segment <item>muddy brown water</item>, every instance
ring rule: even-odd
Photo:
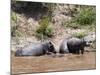
[[[25,57],[16,57],[12,55],[11,64],[11,74],[17,74],[28,73],[32,73],[47,72],[62,71],[67,71],[76,70],[80,70],[95,69],[96,67],[96,53],[94,52],[86,52],[82,55],[69,54],[59,55],[59,54],[55,56],[56,55],[46,55],[37,57],[33,56]]]

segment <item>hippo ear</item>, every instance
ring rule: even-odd
[[[52,47],[53,45],[49,40],[49,47]]]

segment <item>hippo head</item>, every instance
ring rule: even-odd
[[[92,42],[95,42],[95,34],[90,34],[88,35],[83,38],[86,44],[86,46],[90,46],[94,43]]]
[[[47,49],[51,52],[55,53],[56,55],[56,51],[53,44],[50,42],[48,42],[48,48],[50,49]]]
[[[83,38],[82,41],[85,47],[86,46],[90,46],[94,43],[93,42],[90,38],[90,40],[87,40]]]
[[[53,44],[49,41],[45,43],[46,51],[47,49],[49,53],[50,52],[56,54],[56,51]]]

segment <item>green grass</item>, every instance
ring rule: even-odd
[[[87,35],[87,32],[85,31],[83,32],[77,32],[73,34],[73,36],[78,38],[82,38]]]
[[[39,23],[40,26],[36,29],[36,37],[40,38],[38,39],[43,39],[51,37],[50,38],[53,36],[53,27],[50,26],[50,19],[47,15],[46,17],[43,17]]]
[[[63,24],[67,27],[76,28],[81,28],[85,26],[88,26],[89,27],[90,25],[91,29],[95,27],[96,23],[96,14],[95,7],[91,7],[87,6],[88,7],[82,6],[84,7],[81,7],[79,12],[74,16],[76,17],[74,17],[69,21],[65,22],[65,24]]]
[[[81,9],[81,10],[77,16],[76,16],[74,21],[78,24],[83,25],[88,25],[95,24],[96,16],[96,15],[95,11],[91,8],[83,8],[85,9]]]
[[[16,35],[17,28],[17,24],[16,26],[17,22],[17,17],[16,13],[12,11],[11,14],[11,20],[13,23],[13,25],[11,27],[11,36],[15,37],[17,34]]]
[[[12,12],[11,15],[11,20],[15,22],[16,24],[17,20],[17,16],[15,12]]]

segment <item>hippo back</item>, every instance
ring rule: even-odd
[[[50,42],[45,42],[41,43],[32,43],[26,46],[20,50],[17,50],[15,55],[24,56],[38,56],[46,54],[48,52],[55,52],[55,49],[52,43]]]
[[[22,51],[22,55],[25,56],[36,56],[44,54],[43,52],[43,48],[42,44],[34,43],[30,45],[23,48]]]
[[[68,40],[67,43],[68,48],[71,53],[75,53],[77,52],[75,51],[84,50],[84,45],[85,47],[84,41],[78,38],[72,38]]]
[[[67,40],[69,39],[64,39],[61,44],[60,47],[60,51],[58,52],[63,53],[68,53],[69,52],[67,44]]]

